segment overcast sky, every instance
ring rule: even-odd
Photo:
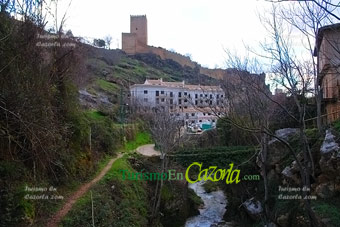
[[[173,0],[169,1],[155,0],[123,0],[119,1],[105,0],[92,1],[82,0],[73,0],[70,8],[67,13],[66,29],[71,29],[75,36],[81,36],[91,38],[102,38],[107,35],[113,36],[111,48],[121,48],[121,32],[129,32],[130,15],[146,15],[148,22],[148,44],[154,46],[168,49],[172,49],[184,55],[188,53],[191,54],[193,60],[204,66],[212,68],[217,66],[223,68],[225,59],[224,48],[243,53],[244,48],[244,44],[252,46],[256,45],[265,38],[265,32],[259,20],[259,14],[263,14],[271,7],[271,3],[266,2],[263,0],[216,0],[212,1],[204,0]],[[61,17],[65,10],[69,0],[59,0],[59,5],[58,16]]]

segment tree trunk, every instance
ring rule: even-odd
[[[267,220],[265,220],[267,224],[267,222],[269,213],[268,203],[267,205],[268,199],[268,188],[267,169],[267,161],[268,146],[267,135],[266,133],[262,133],[261,144],[262,151],[261,154],[261,159],[262,165],[261,169],[263,174],[264,184],[264,189],[265,193],[264,197],[265,215],[265,216]]]
[[[155,214],[158,213],[160,207],[161,199],[161,193],[163,186],[164,183],[162,175],[164,173],[165,167],[166,157],[165,154],[162,160],[161,176],[160,186],[159,191],[157,202],[156,208],[155,210]]]
[[[155,218],[158,212],[160,207],[161,197],[161,192],[163,185],[164,182],[163,181],[162,175],[164,172],[166,160],[166,156],[163,152],[161,155],[161,170],[160,174],[161,178],[159,182],[159,180],[157,180],[155,196],[154,195],[155,199],[153,205],[152,213],[152,217]]]

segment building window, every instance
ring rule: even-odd
[[[210,99],[212,99],[212,94],[210,94]]]
[[[199,104],[198,103],[197,99],[196,101],[195,99],[195,105]]]
[[[173,92],[170,92],[170,97],[173,97]]]
[[[205,97],[208,97],[208,94],[205,94]]]
[[[187,102],[189,100],[185,99],[184,102]]]
[[[173,99],[170,99],[170,104],[173,104]]]
[[[198,94],[195,94],[195,98],[197,99],[198,98]]]
[[[163,98],[162,97],[161,102],[164,102],[166,100]]]
[[[194,120],[190,122],[193,124],[196,122]]]
[[[146,90],[144,90],[144,94],[148,94],[148,91]]]
[[[212,101],[210,100],[209,104],[212,105]]]
[[[148,98],[144,98],[144,102],[148,102]]]
[[[186,109],[189,107],[185,106],[183,107]]]
[[[178,97],[181,97],[182,95],[182,93],[180,92],[178,92]]]
[[[161,94],[164,95],[164,91],[161,91]]]
[[[203,100],[200,100],[201,105],[203,102]]]
[[[219,100],[217,100],[217,105],[219,105]]]
[[[223,95],[221,95],[221,98],[223,98]]]
[[[212,121],[213,122],[215,122],[214,118]]]
[[[205,114],[207,113],[203,113],[203,116],[207,115]]]
[[[179,104],[183,104],[182,103],[181,101],[183,100],[179,99],[178,102]]]
[[[159,91],[156,91],[156,96],[159,96]]]
[[[191,116],[195,116],[195,113],[192,113]]]
[[[187,92],[184,92],[184,96],[187,96]]]
[[[200,97],[203,97],[203,94],[200,94]]]
[[[177,112],[176,116],[180,116],[179,112],[178,114]]]
[[[219,94],[217,94],[216,96],[217,100],[219,98]]]
[[[156,98],[156,104],[159,104],[159,98]]]
[[[208,113],[209,117],[211,114],[212,113]]]

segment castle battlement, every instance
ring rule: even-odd
[[[145,17],[146,19],[146,15],[130,15],[130,17]]]

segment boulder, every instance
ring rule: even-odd
[[[328,130],[326,132],[325,138],[322,145],[320,149],[321,154],[321,158],[319,162],[320,167],[322,174],[327,175],[329,179],[333,179],[339,178],[340,172],[340,156],[339,147],[338,143],[335,142],[335,136],[330,132],[332,131]]]
[[[294,128],[283,128],[285,129],[280,129],[275,131],[275,135],[281,139],[286,140],[286,141],[290,139],[293,136],[298,134],[298,130],[300,129]],[[275,140],[277,140],[276,137]]]
[[[279,163],[288,155],[289,151],[285,145],[281,143],[278,139],[274,138],[268,142],[268,146],[267,163],[268,166],[274,166]],[[284,128],[286,129],[282,129],[275,131],[275,135],[280,138],[287,141],[293,137],[294,136],[298,134],[298,129],[294,128]],[[256,161],[256,162],[259,167],[263,166],[262,165],[261,157],[262,153],[260,151]]]
[[[262,214],[263,210],[262,206],[260,201],[256,200],[254,199],[256,198],[253,198],[246,200],[242,205],[245,209],[247,213],[252,219],[257,220],[259,219],[261,214]]]
[[[301,184],[300,176],[300,172],[298,168],[297,162],[295,161],[293,161],[290,166],[285,167],[285,169],[281,172],[282,176],[286,179],[286,181],[296,184]]]
[[[330,130],[326,130],[326,133],[325,138],[322,145],[320,149],[322,155],[329,154],[329,153],[338,152],[339,150],[339,146],[335,141],[335,137],[331,132]]]

